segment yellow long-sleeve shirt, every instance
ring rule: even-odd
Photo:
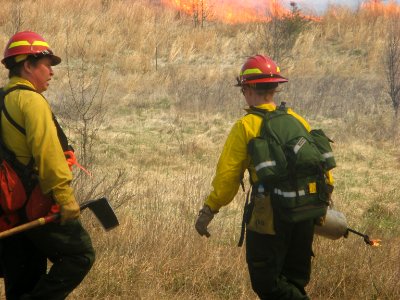
[[[26,135],[17,130],[7,119],[3,113],[1,117],[1,133],[6,147],[15,153],[18,160],[26,166],[33,157],[38,173],[38,178],[40,186],[44,194],[52,193],[54,200],[61,205],[69,202],[74,199],[73,190],[70,184],[72,178],[72,174],[67,163],[60,143],[57,134],[57,130],[54,124],[51,109],[45,98],[39,94],[35,92],[27,90],[15,90],[6,95],[5,100],[5,106],[12,119],[19,125],[25,129]],[[28,81],[19,77],[12,77],[9,82],[4,88],[5,91],[17,85],[23,85],[34,89],[34,86]]]
[[[213,189],[205,201],[205,205],[209,206],[213,212],[217,212],[221,207],[230,203],[238,191],[244,172],[249,168],[251,177],[253,182],[258,181],[255,173],[254,166],[250,165],[250,159],[247,148],[248,143],[251,139],[260,135],[260,130],[262,118],[254,114],[247,114],[238,120],[233,126],[227,138],[218,162],[215,176],[212,183]],[[304,119],[289,108],[288,113],[292,115],[300,121],[309,132],[311,130],[310,126]],[[266,110],[271,111],[276,110],[276,106],[272,104],[264,104],[256,107]],[[330,173],[328,175],[328,183],[333,184],[333,179]]]

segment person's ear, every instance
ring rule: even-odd
[[[31,74],[32,72],[33,67],[31,63],[27,60],[25,60],[23,64],[23,71],[27,73],[27,74]]]
[[[252,96],[253,96],[254,91],[252,87],[251,89],[249,86],[248,91],[249,94],[247,95]]]

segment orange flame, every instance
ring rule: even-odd
[[[387,4],[383,4],[381,0],[371,0],[361,5],[361,9],[372,13],[375,15],[381,15],[388,16],[398,14],[400,14],[400,6],[394,0],[390,0]]]
[[[216,20],[230,24],[256,22],[267,22],[274,18],[283,18],[290,15],[292,11],[281,4],[282,0],[230,0],[160,0],[163,4],[177,10],[189,15],[193,15],[197,12],[198,18],[204,17],[208,20]],[[392,16],[400,13],[400,5],[394,0],[389,0],[386,4],[381,0],[369,0],[360,5],[361,10],[376,15]],[[301,14],[305,19],[317,21],[321,20],[320,17],[305,15]],[[296,1],[289,1],[292,8],[296,5]]]
[[[229,24],[255,22],[265,22],[269,21],[273,18],[282,18],[291,14],[291,10],[286,8],[280,4],[281,0],[266,0],[262,1],[258,0],[213,0],[161,0],[162,3],[172,8],[190,15],[197,13],[201,18],[201,14],[204,14],[208,20],[218,20]],[[303,16],[309,19],[317,20],[319,18]]]
[[[369,240],[369,244],[374,247],[378,247],[381,246],[381,240],[379,239],[372,239],[374,240]]]

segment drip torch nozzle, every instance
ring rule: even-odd
[[[364,234],[361,233],[350,228],[347,228],[347,231],[350,232],[351,232],[360,236],[363,237],[365,243],[368,245],[378,247],[376,246],[380,246],[381,239],[377,239],[371,240],[368,235]]]

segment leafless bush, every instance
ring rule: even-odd
[[[105,170],[99,167],[99,153],[103,151],[97,144],[99,140],[99,133],[104,123],[104,119],[111,107],[105,101],[108,85],[108,77],[105,70],[105,58],[102,65],[97,65],[91,61],[90,46],[93,41],[93,31],[88,31],[82,35],[71,34],[67,29],[65,50],[66,74],[68,93],[64,94],[58,112],[64,122],[63,123],[69,134],[72,144],[76,149],[79,163],[93,172],[94,178],[88,176],[83,172],[78,172],[74,182],[77,197],[82,201],[102,196],[113,197],[114,205],[121,205],[129,192],[124,192],[124,187],[128,182],[125,169],[109,169]],[[78,53],[78,57],[71,55],[71,47]]]
[[[392,105],[394,111],[394,115],[396,120],[398,119],[398,112],[400,104],[400,21],[399,16],[396,15],[391,17],[388,23],[387,37],[384,52],[384,62],[388,87],[387,91],[390,97]]]
[[[263,41],[265,50],[268,55],[282,65],[287,62],[287,60],[291,55],[291,51],[296,42],[298,36],[306,27],[309,22],[306,18],[301,15],[301,11],[295,3],[291,1],[291,6],[292,10],[289,14],[281,16],[276,13],[275,11],[267,12],[267,15],[271,21],[265,23],[260,26],[260,30],[258,33],[261,41]]]

